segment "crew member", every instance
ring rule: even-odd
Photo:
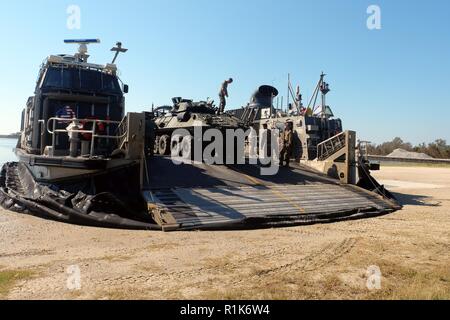
[[[266,156],[270,158],[272,153],[271,154],[272,149],[271,144],[271,129],[268,128],[268,121],[264,123],[263,122],[262,129],[260,135],[260,148],[259,152],[261,158],[266,158]]]
[[[219,94],[220,103],[219,108],[219,112],[220,114],[224,112],[226,104],[226,98],[228,98],[228,85],[232,83],[233,81],[233,79],[231,78],[229,79],[224,81],[221,86]]]
[[[54,123],[51,124],[55,126],[54,129],[59,130],[66,129],[69,124],[77,117],[71,106],[65,105],[56,111],[55,115],[58,120]],[[66,149],[68,142],[68,136],[59,134],[55,134],[55,149]]]
[[[292,122],[288,121],[286,123],[284,131],[282,135],[282,148],[280,154],[280,166],[283,166],[283,161],[285,167],[289,167],[289,162],[292,155],[293,149],[293,126]]]

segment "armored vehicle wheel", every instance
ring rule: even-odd
[[[183,136],[179,135],[173,135],[171,141],[171,155],[174,157],[178,157],[182,156],[182,149],[181,145],[183,138]]]
[[[158,151],[160,155],[170,155],[170,136],[168,135],[164,135],[160,137],[158,145]]]
[[[193,137],[189,135],[184,136],[182,135],[174,135],[171,140],[171,155],[174,157],[180,157],[187,160],[192,160],[193,150]]]
[[[181,144],[181,150],[182,156],[184,159],[188,159],[193,160],[193,153],[194,155],[193,148],[193,141],[194,141],[193,137],[189,135],[184,137]]]

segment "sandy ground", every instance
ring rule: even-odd
[[[0,211],[0,297],[11,299],[213,299],[372,299],[402,298],[450,299],[450,168],[385,167],[374,175],[396,194],[404,206],[403,210],[383,217],[332,224],[250,231],[218,232],[185,232],[171,233],[110,230],[68,225],[4,211]],[[377,280],[367,272],[377,266],[381,272],[380,289],[368,288],[367,283],[377,285]],[[80,272],[80,290],[76,288],[77,268]]]

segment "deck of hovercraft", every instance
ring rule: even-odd
[[[333,180],[302,167],[281,168],[276,175],[261,175],[260,167],[251,164],[228,166],[197,164],[187,164],[175,165],[169,158],[155,157],[148,162],[148,181],[144,194],[155,221],[162,226],[165,231],[201,229],[222,229],[285,226],[331,222],[385,214],[400,209],[397,203],[355,186],[343,185]]]

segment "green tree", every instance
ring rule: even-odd
[[[395,137],[392,141],[386,142],[379,144],[369,144],[368,149],[369,154],[374,155],[381,155],[385,156],[390,154],[396,149],[403,149],[407,151],[411,151],[420,153],[424,153],[434,158],[441,159],[450,159],[450,147],[444,139],[437,139],[433,142],[428,144],[424,143],[421,143],[415,146],[408,142],[404,142],[400,137]]]

